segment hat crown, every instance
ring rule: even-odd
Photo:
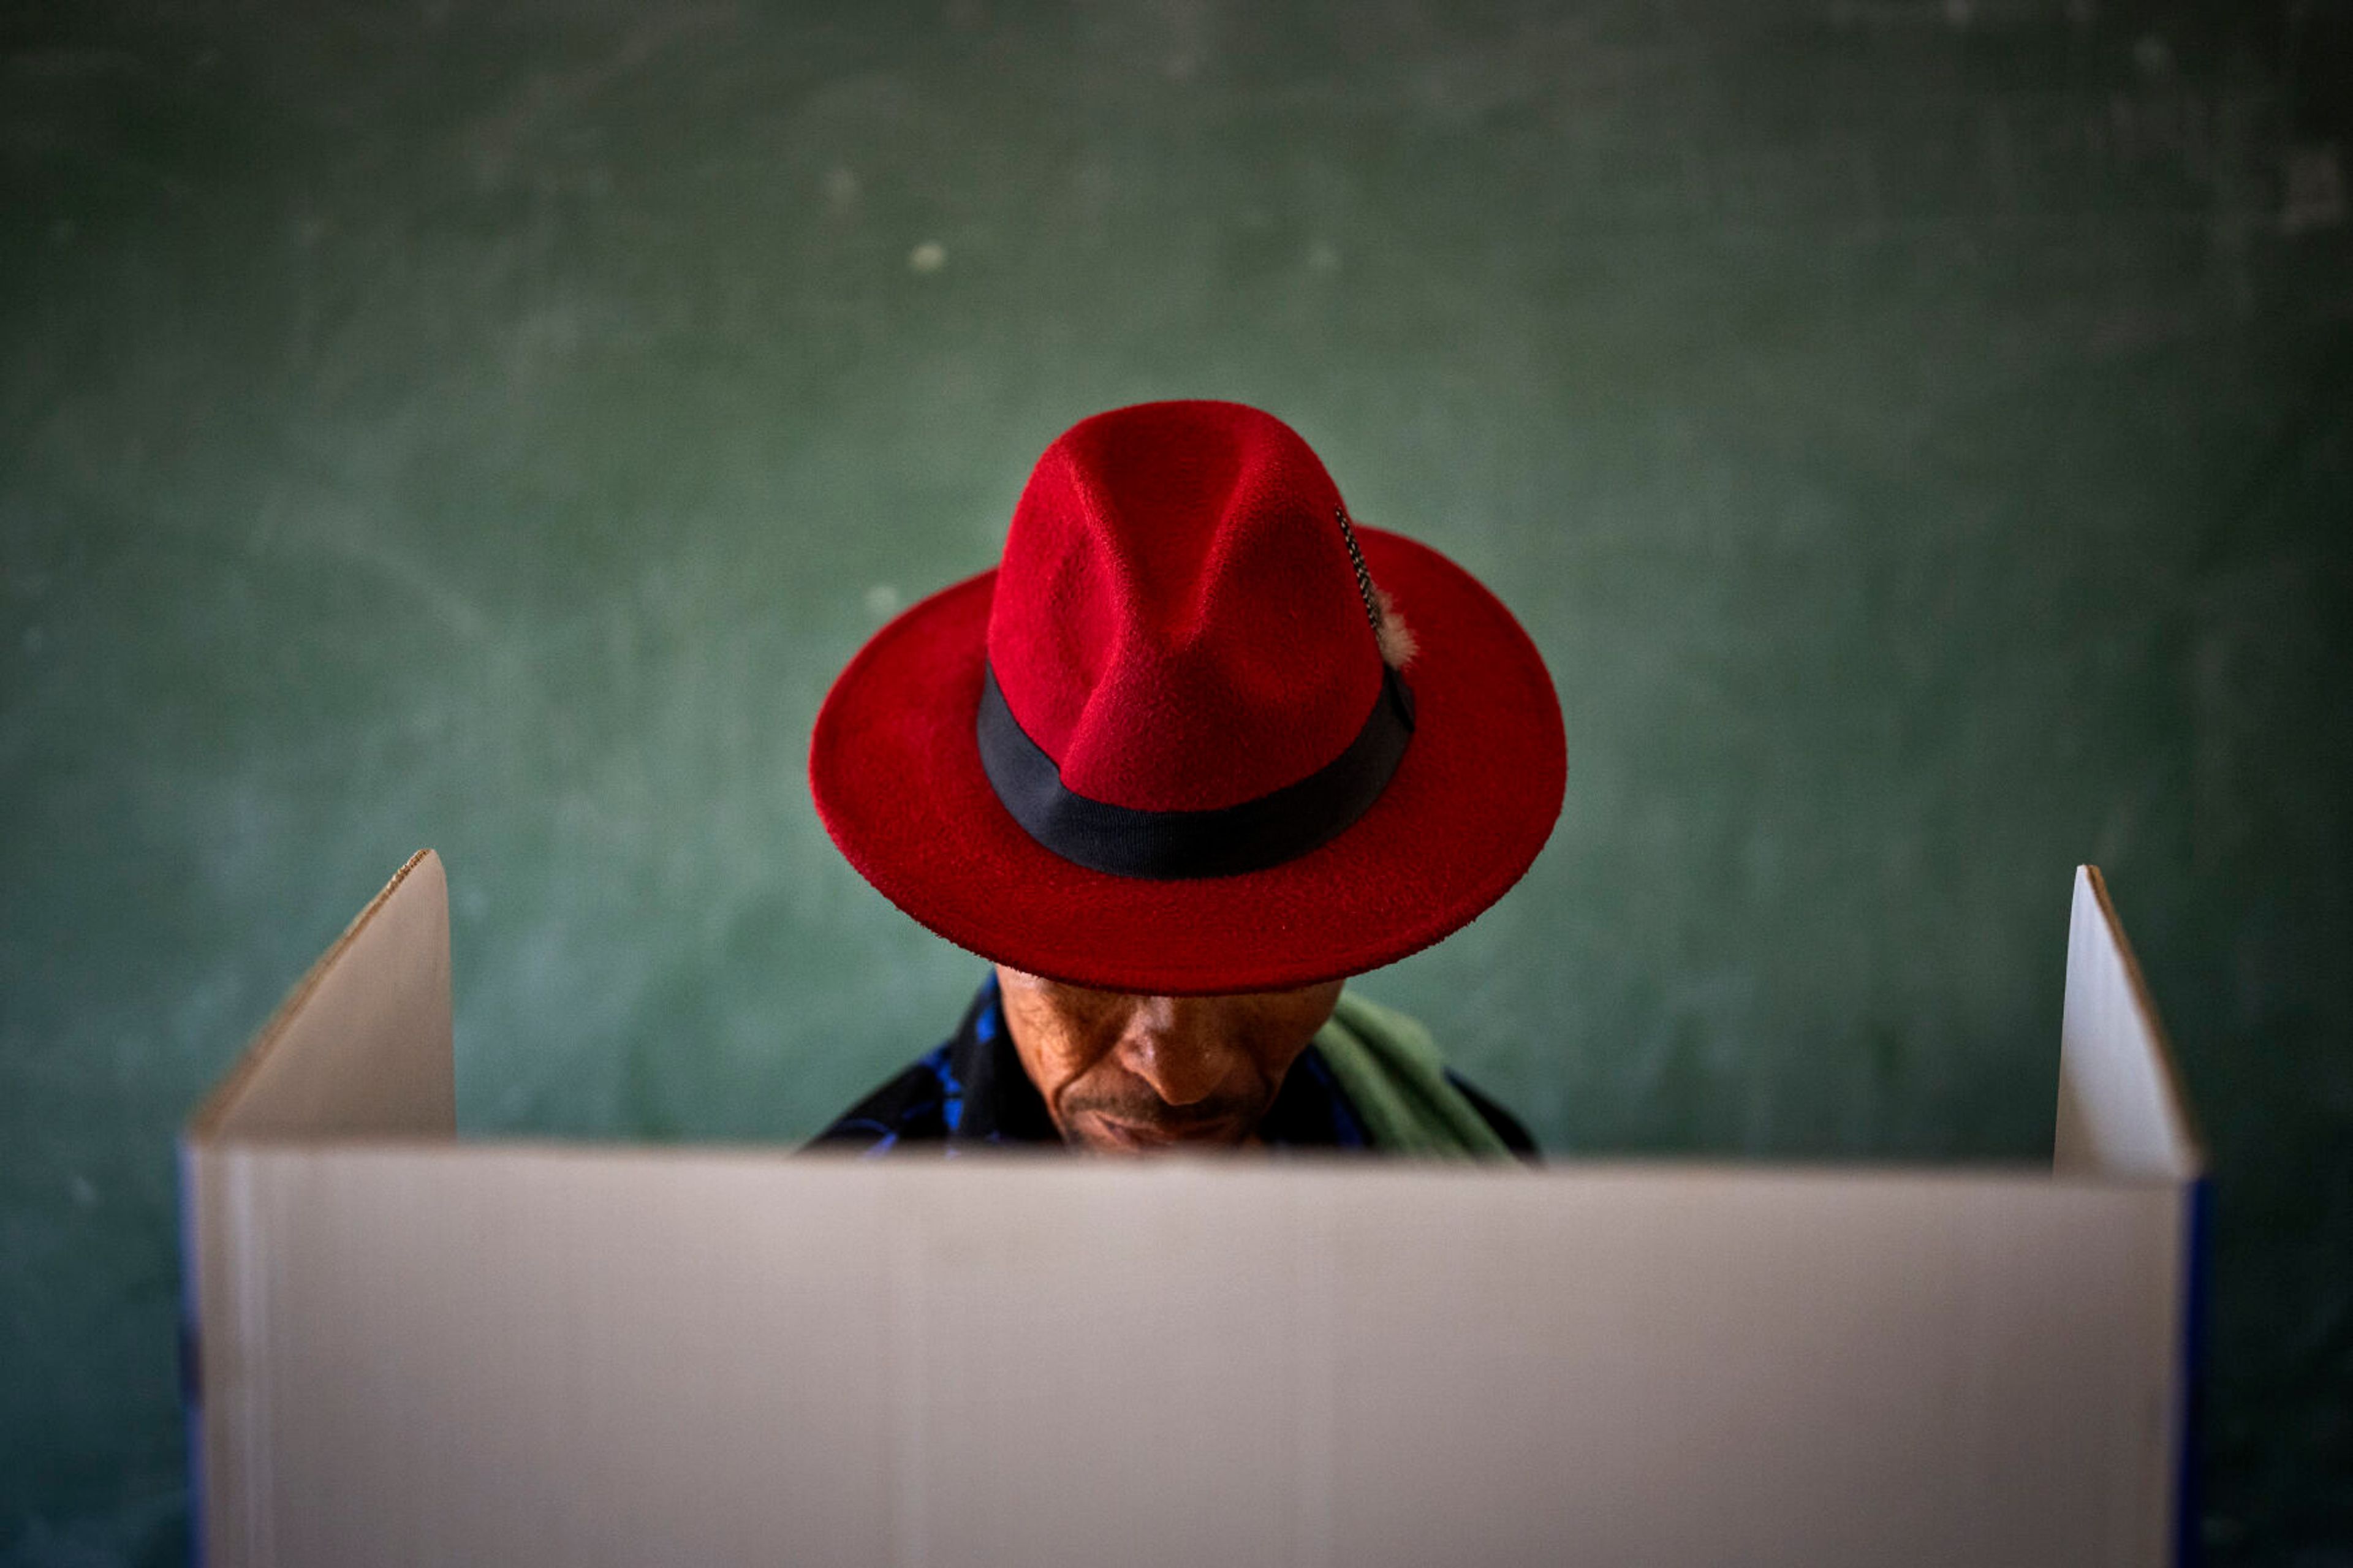
[[[1323,464],[1297,434],[1269,414],[1229,402],[1146,404],[1098,415],[1069,429],[1041,457],[1017,507],[996,583],[987,638],[989,664],[1015,721],[1056,764],[1064,788],[1092,800],[1141,811],[1212,810],[1259,798],[1314,773],[1349,747],[1383,690],[1383,666],[1338,521],[1342,501]]]

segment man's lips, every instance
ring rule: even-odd
[[[1177,1121],[1131,1121],[1100,1111],[1085,1112],[1086,1119],[1111,1142],[1120,1148],[1141,1151],[1170,1148],[1184,1145],[1229,1142],[1237,1123],[1232,1115]]]

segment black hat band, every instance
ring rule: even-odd
[[[997,798],[1029,836],[1058,857],[1091,869],[1118,876],[1166,880],[1230,876],[1261,870],[1297,858],[1333,838],[1362,816],[1380,795],[1404,756],[1414,728],[1413,695],[1398,670],[1383,666],[1383,687],[1358,733],[1333,761],[1305,777],[1253,799],[1213,809],[1155,811],[1122,807],[1079,795],[1062,785],[1059,766],[1018,724],[986,660],[976,731],[982,766]]]

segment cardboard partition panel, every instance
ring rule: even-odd
[[[2093,872],[2079,875],[2063,1047],[2062,1136],[2054,1168],[1932,1170],[1562,1163],[1540,1173],[1361,1161],[841,1160],[775,1151],[460,1142],[449,1135],[446,923],[438,864],[421,855],[334,947],[189,1129],[184,1147],[204,1552],[213,1563],[2164,1563],[2175,1554],[2197,1149],[2131,957]]]

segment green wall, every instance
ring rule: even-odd
[[[1556,1150],[1916,1159],[2031,1156],[2048,1141],[2070,871],[2102,863],[2174,1029],[2220,1170],[2206,1537],[2218,1562],[2339,1562],[2353,1540],[2353,971],[2346,779],[2353,770],[2353,22],[2343,4],[2130,6],[2081,0],[1281,7],[1199,0],[1056,7],[497,3],[52,4],[0,11],[0,1563],[166,1563],[185,1540],[174,1371],[174,1126],[294,977],[412,848],[438,847],[453,882],[462,1120],[478,1132],[792,1140],[942,1034],[979,970],[895,914],[829,852],[802,782],[807,726],[832,674],[891,610],[991,562],[1030,460],[1075,417],[1148,396],[1226,395],[1274,409],[1315,444],[1361,518],[1429,539],[1499,587],[1545,650],[1563,695],[1573,763],[1564,819],[1523,888],[1468,931],[1364,985],[1416,1012]]]

